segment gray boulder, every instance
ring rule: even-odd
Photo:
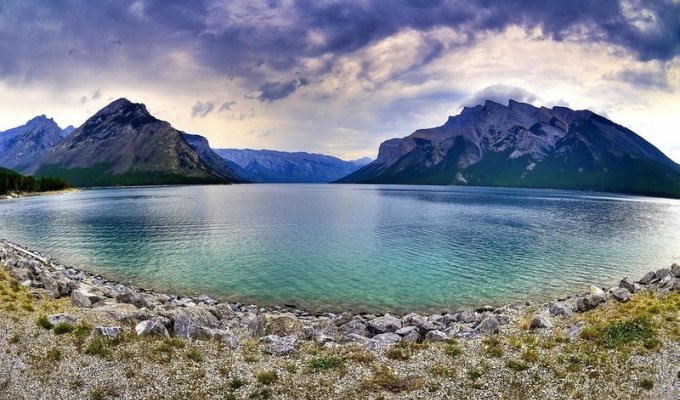
[[[397,334],[402,337],[406,336],[412,332],[419,332],[419,328],[415,326],[407,326],[402,328],[401,328],[394,332],[396,334]]]
[[[303,326],[297,317],[291,313],[285,313],[287,314],[275,315],[265,315],[264,319],[265,329],[265,333],[269,335],[282,336],[296,335],[301,333],[303,329]]]
[[[346,342],[351,342],[349,343],[355,342],[364,343],[369,340],[368,338],[362,335],[355,333],[350,333],[344,336],[345,343]]]
[[[400,319],[390,315],[391,314],[385,314],[384,316],[376,318],[368,322],[368,328],[371,333],[376,334],[392,333],[402,327],[402,322]]]
[[[643,285],[647,285],[651,283],[656,279],[656,274],[654,271],[650,271],[641,278],[638,282],[639,284]]]
[[[78,284],[62,275],[45,271],[40,277],[41,281],[43,285],[46,290],[51,292],[54,297],[57,298],[64,296],[69,296],[72,292],[78,288]]]
[[[219,327],[219,322],[215,316],[210,311],[207,307],[198,306],[187,308],[179,308],[175,314],[173,330],[176,335],[190,340],[197,339],[203,339],[211,337],[210,329]]]
[[[415,313],[412,313],[407,315],[402,318],[402,326],[413,326],[418,327],[423,334],[433,330],[435,330],[439,327],[435,323]],[[440,319],[443,320],[443,318]]]
[[[532,319],[530,325],[530,329],[533,330],[545,328],[549,329],[554,327],[552,322],[547,315],[543,314],[536,314]]]
[[[670,268],[675,278],[680,278],[680,265],[679,265],[676,263],[674,263]]]
[[[636,284],[628,277],[626,277],[619,282],[619,288],[622,288],[626,290],[630,293],[634,293],[636,290]]]
[[[228,320],[236,317],[236,313],[229,305],[224,303],[221,303],[211,307],[211,310],[216,317],[221,320]]]
[[[148,318],[150,313],[145,309],[139,309],[132,304],[120,303],[115,304],[105,304],[102,306],[97,308],[98,313],[105,314],[119,321],[127,323],[135,323],[138,321]]]
[[[655,280],[659,281],[663,279],[668,276],[669,277],[674,277],[674,275],[670,268],[665,268],[657,270],[655,276],[656,276]]]
[[[168,337],[169,335],[168,331],[164,323],[164,319],[161,317],[154,317],[153,319],[147,320],[141,322],[136,325],[135,330],[136,334],[140,336],[155,336]]]
[[[353,334],[358,334],[362,336],[368,336],[368,330],[366,324],[356,319],[354,319],[344,324],[339,328],[341,332],[346,335]]]
[[[237,338],[230,330],[226,329],[218,329],[212,331],[212,337],[218,339],[223,344],[228,346],[229,348],[234,349],[238,348],[239,342]]]
[[[501,325],[495,315],[488,315],[482,319],[475,329],[475,332],[480,333],[486,335],[491,335],[499,333],[500,329],[500,325]]]
[[[562,302],[555,302],[549,305],[549,313],[554,316],[559,316],[570,317],[574,314],[573,313],[572,309],[564,303]]]
[[[116,302],[121,303],[131,304],[137,307],[137,308],[141,308],[148,307],[147,301],[138,293],[134,291],[127,291],[116,295]]]
[[[97,294],[91,292],[85,288],[81,288],[76,290],[71,293],[71,300],[74,305],[79,307],[90,308],[102,303],[105,299],[105,298]]]
[[[474,312],[467,310],[461,310],[463,311],[459,311],[454,314],[454,321],[459,322],[465,323],[469,323],[476,322],[478,318],[478,317]]]
[[[630,291],[624,288],[620,287],[613,290],[612,291],[612,295],[617,301],[622,302],[626,302],[630,299],[631,293]]]
[[[297,336],[293,335],[284,337],[280,337],[275,335],[268,335],[261,339],[265,344],[265,348],[264,351],[270,354],[277,356],[281,356],[290,354],[295,351],[295,347],[297,343]]]
[[[343,312],[343,313],[337,316],[333,319],[334,324],[339,327],[349,322],[353,319],[353,315],[352,314],[347,312]]]
[[[375,336],[367,341],[365,343],[366,347],[372,350],[382,350],[387,348],[394,343],[398,342],[402,339],[400,336],[394,333],[384,333]]]
[[[605,301],[605,296],[597,294],[598,295],[587,295],[577,298],[577,310],[581,312],[590,310],[596,308],[600,304]]]
[[[430,331],[426,334],[425,339],[431,342],[442,342],[447,340],[449,336],[445,333],[441,331],[437,330],[433,330],[431,331]]]

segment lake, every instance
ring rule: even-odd
[[[638,278],[645,272],[680,262],[680,201],[630,196],[566,191],[433,186],[256,184],[250,185],[155,187],[98,189],[59,195],[0,201],[0,237],[34,248],[68,265],[138,286],[181,294],[207,294],[223,300],[266,305],[292,304],[317,311],[426,312],[489,304],[500,305],[529,300],[542,300],[588,290],[590,284],[615,285],[624,275]]]

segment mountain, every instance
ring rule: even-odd
[[[401,139],[391,139],[382,143],[376,160],[339,181],[343,183],[448,184],[589,190],[680,197],[680,167],[651,144],[630,130],[588,110],[575,111],[565,107],[539,108],[511,100],[507,106],[491,101],[472,107],[465,107],[459,115],[450,117],[443,126],[419,130]]]
[[[249,181],[243,177],[247,175],[238,165],[222,158],[212,149],[210,147],[207,138],[199,135],[183,133],[183,137],[187,142],[211,168],[221,173],[223,177],[233,182],[247,182]]]
[[[42,114],[32,119],[22,126],[5,131],[0,133],[0,166],[19,171],[24,172],[41,156],[49,149],[62,140],[62,129],[51,119]]]
[[[225,168],[219,168],[212,165],[187,142],[183,133],[175,129],[167,122],[159,120],[151,115],[143,104],[135,104],[126,99],[118,99],[102,109],[49,150],[27,170],[38,176],[48,176],[67,179],[73,186],[148,185],[154,184],[229,183],[235,181],[233,172]]]
[[[62,137],[64,137],[69,136],[74,130],[75,132],[75,127],[72,125],[70,125],[68,126],[62,130]]]
[[[249,180],[262,183],[323,183],[335,181],[355,171],[366,164],[366,160],[345,161],[338,158],[326,155],[301,152],[286,152],[269,150],[233,149],[217,149],[214,151],[224,159],[234,163],[241,168],[240,175]]]

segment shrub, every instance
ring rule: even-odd
[[[647,378],[643,378],[645,379],[640,380],[638,384],[640,387],[646,390],[649,390],[653,389],[654,385],[654,383],[651,379]]]
[[[49,321],[47,317],[48,316],[42,315],[38,317],[37,321],[37,325],[47,330],[53,329],[52,328],[53,326]]]
[[[95,356],[106,357],[110,356],[112,352],[109,342],[105,338],[97,336],[91,340],[87,347],[85,351],[86,354]]]
[[[65,322],[61,322],[59,323],[53,327],[53,330],[54,334],[59,335],[69,333],[73,331],[73,326]]]
[[[527,370],[529,367],[526,363],[519,361],[514,360],[510,360],[506,362],[506,366],[511,369],[519,372]]]
[[[242,387],[246,385],[248,383],[244,380],[239,378],[233,378],[228,384],[230,389],[233,390],[237,390]]]
[[[612,348],[638,340],[645,341],[654,339],[655,335],[655,332],[649,320],[645,318],[641,318],[637,317],[629,320],[616,322],[604,329],[603,339],[606,346]]]
[[[278,379],[278,374],[274,371],[264,371],[257,374],[256,378],[259,383],[265,385],[269,385],[277,381]]]
[[[193,361],[198,363],[203,362],[203,356],[199,349],[194,348],[190,348],[192,349],[187,350],[186,354],[187,358],[188,358]]]
[[[318,358],[315,358],[310,361],[308,365],[312,371],[319,371],[332,369],[339,368],[343,368],[346,363],[346,359],[343,357],[322,357]]]

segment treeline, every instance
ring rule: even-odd
[[[38,192],[60,190],[70,187],[67,181],[63,179],[51,178],[47,177],[43,178],[35,178],[31,176],[23,176],[13,171],[2,168],[0,168],[0,194],[5,194],[9,192],[13,192],[17,193],[22,192]]]

